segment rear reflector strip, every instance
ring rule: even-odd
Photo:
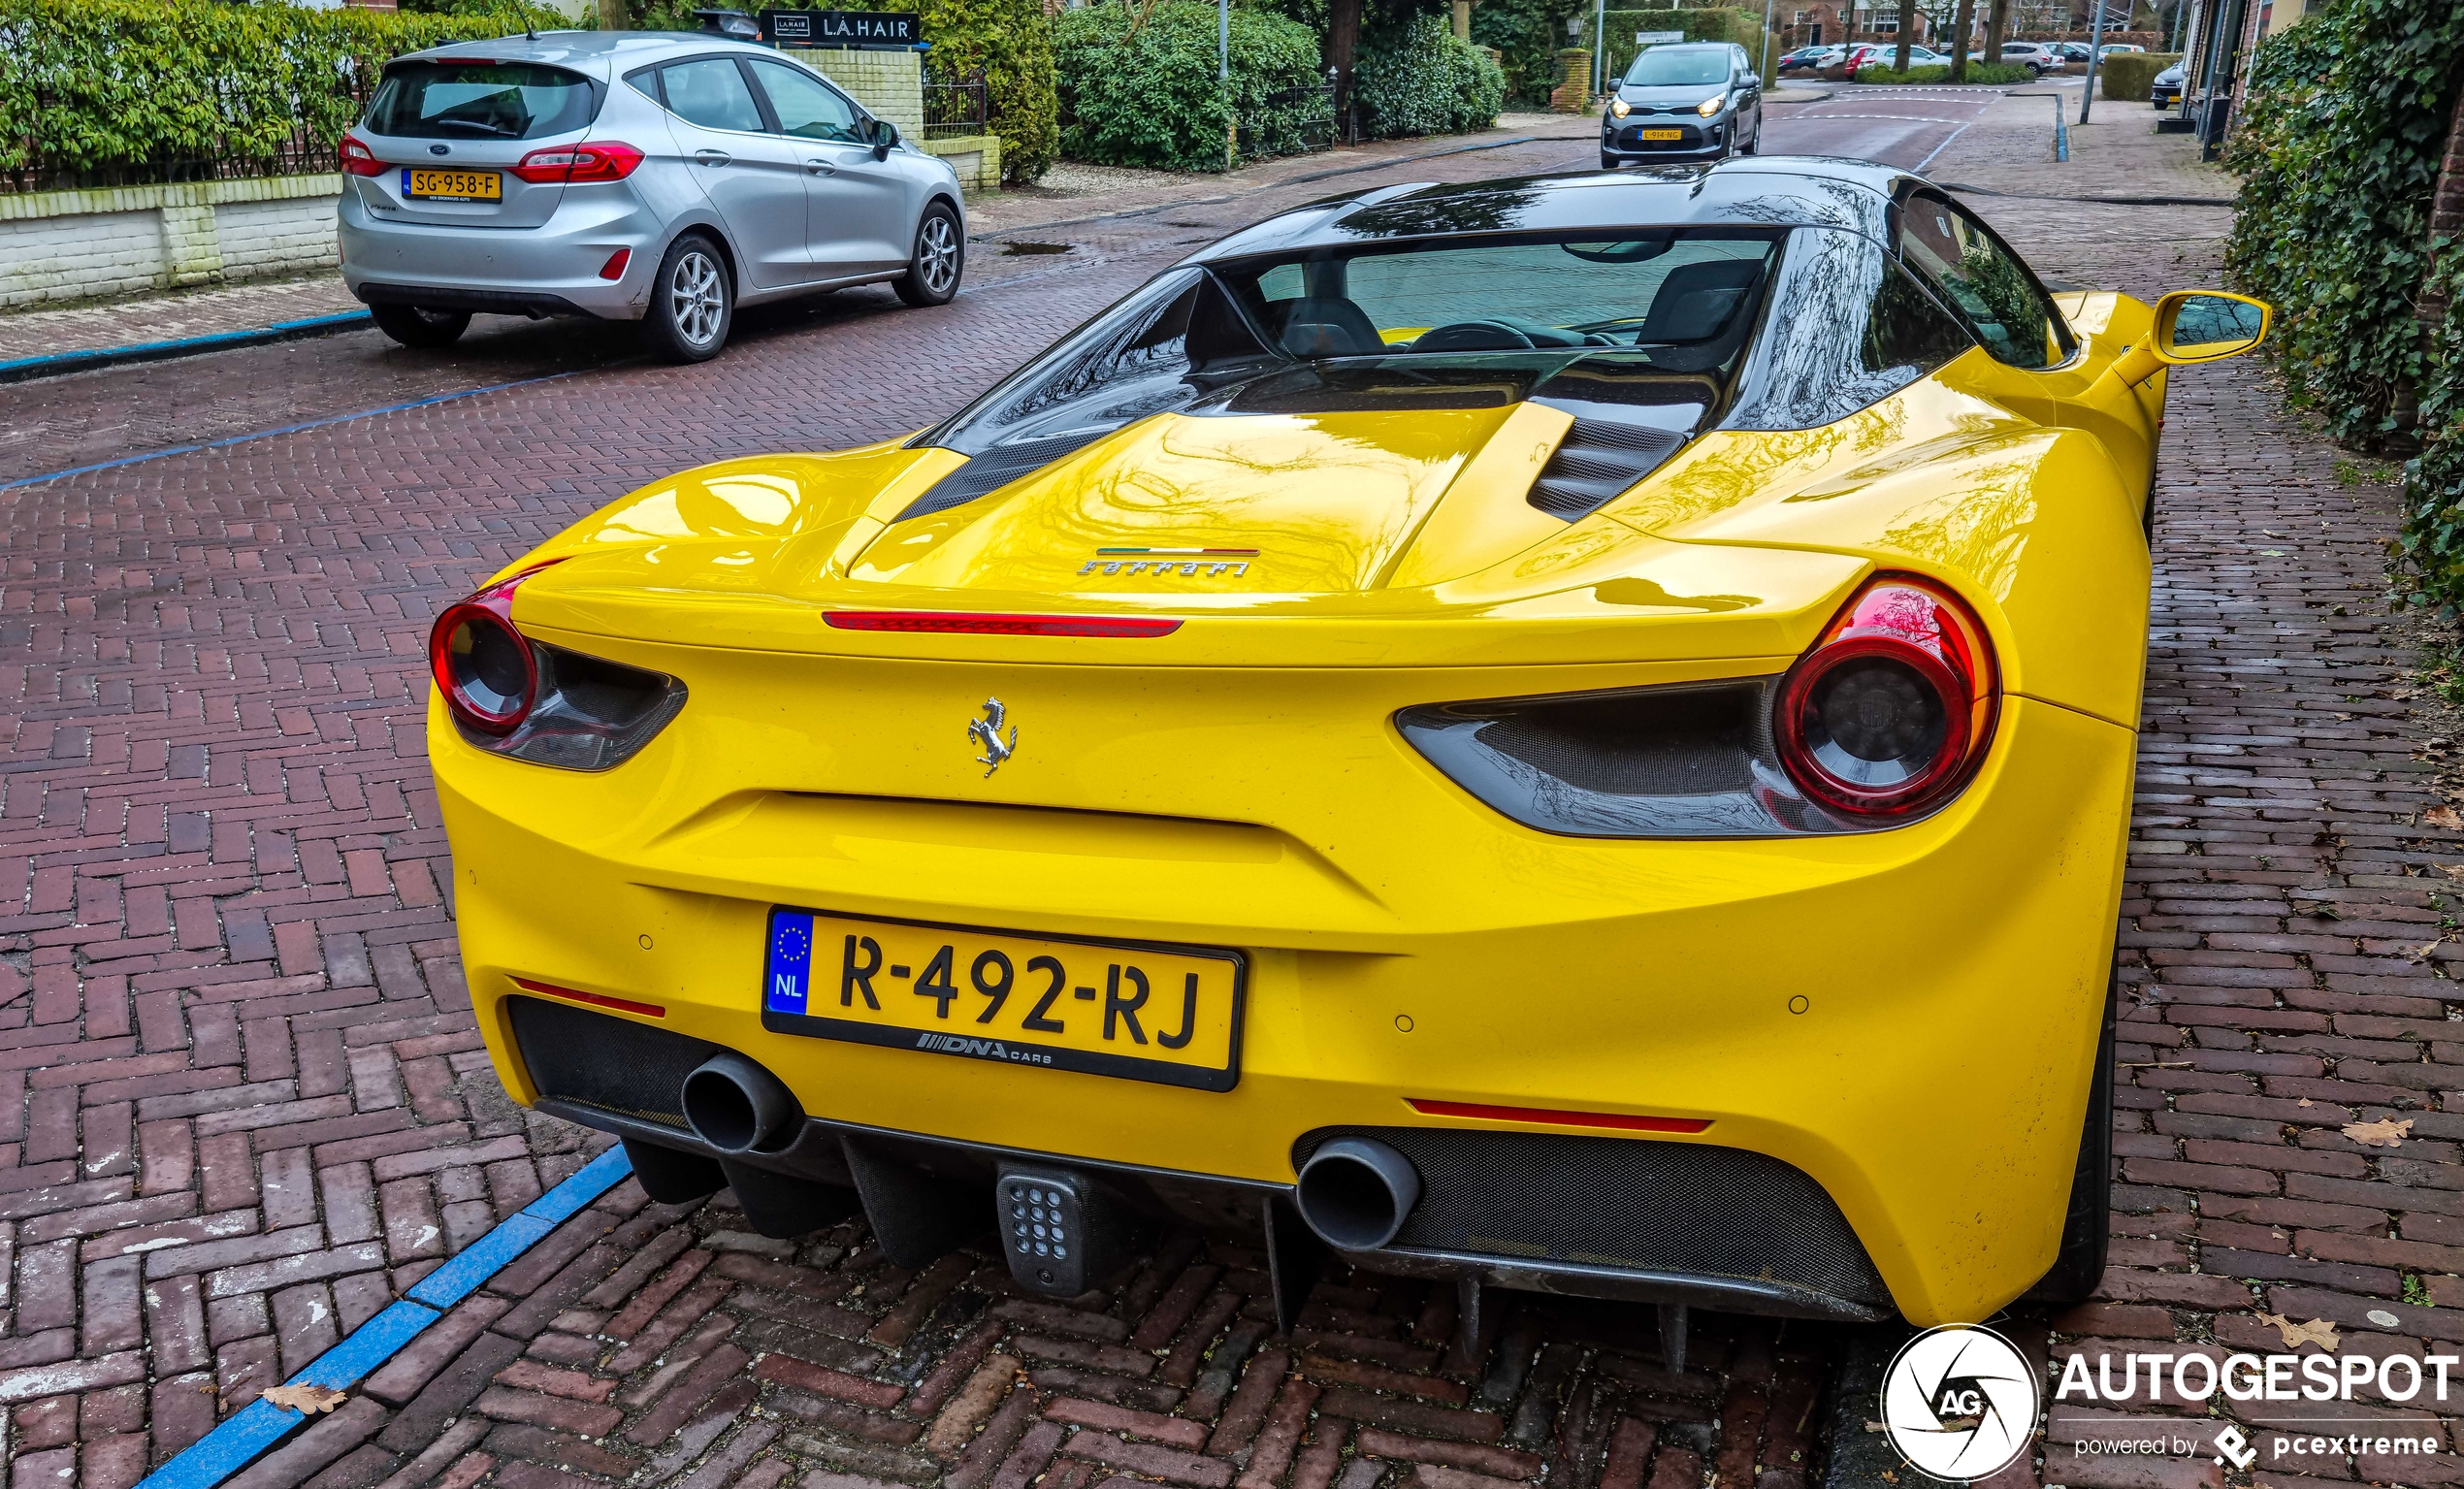
[[[826,613],[826,624],[834,629],[881,631],[1089,637],[1151,637],[1171,634],[1183,624],[1179,618],[1052,616],[953,612],[839,610]]]
[[[1500,1106],[1408,1098],[1409,1104],[1419,1114],[1557,1125],[1690,1134],[1703,1132],[1712,1124],[1707,1120],[1643,1116]]]
[[[647,1017],[665,1019],[664,1006],[646,1004],[514,977],[513,983],[519,987],[530,992]]]

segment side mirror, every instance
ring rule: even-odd
[[[2164,366],[2209,362],[2237,355],[2259,345],[2272,326],[2273,308],[2256,299],[2217,291],[2177,291],[2161,297],[2156,305],[2153,335],[2122,353],[2111,371],[2126,384],[2134,385],[2146,381]]]
[[[2250,350],[2263,340],[2272,323],[2272,307],[2250,297],[2211,291],[2184,291],[2164,295],[2156,306],[2155,352],[2164,363],[2185,364],[2219,360]]]
[[[894,125],[886,120],[874,119],[873,124],[873,152],[875,160],[885,160],[892,149],[899,143],[900,137]]]

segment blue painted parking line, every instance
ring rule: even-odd
[[[131,363],[150,361],[357,329],[371,323],[371,313],[365,309],[284,321],[262,327],[112,347],[90,349],[0,361],[0,382],[23,380]]]
[[[407,1299],[392,1304],[285,1382],[343,1390],[368,1376],[440,1316],[442,1310],[466,1297],[564,1221],[586,1208],[632,1172],[621,1147],[610,1149],[413,1286]],[[309,1418],[306,1413],[258,1399],[238,1411],[140,1482],[138,1489],[210,1489],[243,1469]]]

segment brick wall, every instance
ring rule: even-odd
[[[223,205],[213,210],[224,277],[236,278],[293,272],[304,267],[319,267],[335,263],[337,251],[336,205],[332,198],[315,197]]]
[[[51,300],[127,293],[153,287],[163,268],[162,223],[159,211],[127,211],[77,215],[0,223],[0,306],[15,307]]]
[[[295,272],[333,264],[340,178],[331,174],[117,188],[0,195],[0,308],[79,300]]]

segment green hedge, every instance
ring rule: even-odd
[[[1014,184],[1039,179],[1059,152],[1056,63],[1053,33],[1040,0],[926,0],[919,9],[934,70],[950,75],[982,69],[987,81],[989,128],[1001,139],[1003,181]]]
[[[1686,42],[1733,43],[1746,47],[1759,65],[1762,37],[1761,12],[1737,7],[1707,7],[1696,9],[1607,9],[1603,18],[1607,46],[1605,79],[1621,78],[1640,49],[1634,37],[1639,32],[1682,31]],[[1590,16],[1586,16],[1585,44],[1591,40]]]
[[[1946,65],[1929,65],[1912,67],[1903,74],[1890,68],[1870,65],[1858,69],[1853,81],[1862,84],[1920,84],[1944,82],[1950,78],[1950,68]],[[2025,66],[1970,62],[1963,81],[1972,84],[1999,84],[2028,81],[2034,77]]]
[[[1356,93],[1363,135],[1374,138],[1466,132],[1494,125],[1505,95],[1505,80],[1499,65],[1475,47],[1456,38],[1444,18],[1423,15],[1363,54],[1356,70]]]
[[[1478,0],[1472,11],[1472,38],[1475,43],[1499,50],[1507,95],[1513,102],[1537,108],[1545,108],[1563,76],[1556,52],[1570,44],[1564,23],[1570,18],[1588,19],[1592,13],[1577,0]]]
[[[2464,602],[2464,340],[2451,314],[2445,337],[2425,347],[2414,311],[2424,290],[2464,281],[2463,249],[2450,239],[2432,243],[2428,218],[2446,131],[2464,77],[2452,64],[2464,48],[2464,9],[2439,0],[2345,0],[2264,41],[2254,57],[2240,127],[2228,140],[2226,163],[2246,177],[2225,255],[2229,283],[2274,303],[2281,313],[2272,350],[2293,403],[2317,407],[2333,437],[2368,448],[2388,448],[2407,439],[2401,414],[2407,399],[2418,399],[2420,452],[2408,466],[2397,598],[2450,612]]]
[[[284,4],[229,4],[219,0],[0,0],[0,166],[30,185],[108,183],[191,178],[224,171],[334,170],[334,144],[356,116],[387,59],[448,42],[520,32],[520,17],[510,12],[431,15],[354,9],[314,11]]]
[[[2182,59],[2179,53],[2139,52],[2135,53],[2116,53],[2102,58],[2098,65],[2101,94],[2105,99],[2123,102],[2149,102],[2153,96],[2153,82],[2156,75]]]
[[[1229,101],[1218,78],[1217,10],[1200,0],[1159,0],[1132,38],[1137,13],[1133,7],[1106,4],[1063,12],[1054,26],[1061,151],[1069,157],[1103,164],[1194,171],[1225,170],[1227,122],[1237,116],[1250,156],[1288,153],[1303,146],[1303,124],[1324,114],[1316,38],[1307,26],[1279,15],[1244,7],[1231,11]],[[1270,104],[1269,95],[1295,89],[1312,90],[1300,98]]]

